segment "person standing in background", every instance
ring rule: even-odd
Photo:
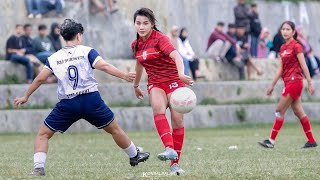
[[[234,9],[235,22],[236,26],[243,25],[246,27],[246,32],[249,32],[250,28],[250,11],[246,4],[245,0],[238,0],[238,4]]]
[[[184,73],[185,75],[189,75],[189,69],[190,67],[189,62],[194,60],[193,59],[195,58],[195,54],[190,44],[188,38],[187,40],[188,34],[187,29],[183,27],[180,31],[179,37],[177,41],[178,43],[178,51],[182,57],[183,58],[184,68]]]
[[[251,41],[250,49],[250,53],[252,57],[257,57],[258,49],[258,44],[259,36],[261,32],[262,29],[261,24],[259,17],[259,15],[257,9],[257,4],[253,3],[255,4],[251,4],[251,8],[250,23],[250,43]]]

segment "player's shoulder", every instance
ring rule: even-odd
[[[82,45],[78,45],[78,48],[84,51],[89,52],[93,49],[95,49],[89,46]]]
[[[165,38],[169,39],[169,37],[163,33],[159,31],[154,30],[154,38],[159,39]]]

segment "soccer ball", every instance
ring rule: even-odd
[[[196,97],[195,93],[190,89],[186,87],[182,87],[177,89],[172,93],[170,100],[170,106],[177,112],[185,114],[186,113],[190,112],[196,105],[197,98]]]

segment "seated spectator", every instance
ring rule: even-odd
[[[35,76],[39,74],[43,67],[43,63],[37,58],[32,54],[34,54],[33,41],[32,36],[31,38],[32,32],[32,26],[29,24],[25,24],[24,27],[24,35],[21,37],[23,41],[23,47],[26,49],[25,56],[30,59],[34,66],[34,74]]]
[[[23,47],[23,41],[21,37],[23,34],[23,26],[19,24],[17,24],[15,30],[15,34],[9,37],[9,38],[6,43],[6,59],[11,61],[17,63],[24,65],[26,67],[27,83],[31,83],[33,79],[33,66],[31,60],[26,57],[25,56],[26,49],[24,48]]]
[[[208,40],[207,49],[207,53],[209,57],[215,60],[223,60],[226,55],[226,54],[232,45],[236,45],[236,41],[229,36],[227,36],[224,32],[224,23],[222,22],[218,22],[216,27],[214,31],[211,34]]]
[[[105,2],[108,6],[109,7],[109,11],[106,10],[106,5],[105,7],[104,3],[99,0],[90,0],[90,13],[93,14],[100,12],[102,12],[106,17],[109,13],[112,14],[118,11],[118,9],[116,8],[114,8],[114,0],[105,0]]]
[[[189,42],[188,37],[188,33],[186,28],[182,28],[180,32],[179,37],[177,40],[177,49],[179,53],[180,53],[183,59],[184,67],[184,73],[187,75],[189,75],[189,68],[190,68],[192,76],[195,81],[198,79],[196,78],[200,78],[204,77],[200,75],[199,66],[199,62],[198,58],[196,58],[195,54]]]
[[[270,34],[268,29],[267,28],[263,28],[259,37],[258,50],[258,56],[256,57],[261,58],[267,58],[269,49],[268,50],[267,44],[268,42],[267,38],[268,40],[269,34]]]
[[[256,71],[258,75],[262,75],[263,74],[261,70],[258,69],[256,65],[252,62],[252,60],[250,56],[249,49],[248,37],[246,34],[246,26],[242,25],[240,25],[237,27],[236,40],[237,38],[237,43],[240,47],[241,49],[240,54],[241,52],[241,60],[247,67],[247,79],[250,79],[250,72],[251,74],[250,67],[251,67]]]
[[[279,57],[279,54],[280,48],[285,41],[283,37],[282,38],[281,30],[281,26],[278,30],[277,34],[274,36],[272,44],[272,48],[270,50],[269,58],[273,59],[274,58]]]
[[[241,57],[240,53],[241,49],[239,45],[237,44],[233,45],[232,45],[226,54],[225,58],[229,61],[228,62],[237,67],[239,72],[239,76],[240,80],[244,80],[245,78],[245,66],[244,62],[241,61]],[[236,42],[236,25],[234,24],[229,24],[228,26],[228,30],[226,34],[230,37]]]
[[[47,26],[42,24],[38,26],[39,35],[34,39],[33,43],[36,57],[43,63],[45,63],[48,57],[52,55],[55,51],[55,50],[50,40],[47,36]]]
[[[32,19],[32,18],[36,17],[37,18],[41,18],[40,5],[41,0],[25,0],[25,4],[27,11],[28,14],[27,17]]]
[[[179,35],[178,30],[179,30],[178,26],[173,26],[170,31],[169,37],[172,44],[176,49],[178,49],[177,45],[178,41],[177,43]]]
[[[302,45],[304,49],[304,54],[307,66],[308,66],[309,72],[311,77],[313,77],[319,73],[320,63],[319,58],[314,55],[313,50],[309,42],[308,42],[307,38],[305,38],[303,27],[299,27],[296,29],[297,33],[297,39]]]
[[[184,67],[184,71],[185,75],[189,75],[189,70],[190,66],[189,65],[189,61],[191,61],[195,58],[195,54],[190,44],[188,38],[187,40],[188,34],[187,30],[186,28],[182,28],[180,31],[180,33],[179,37],[177,41],[178,42],[177,47],[178,47],[178,51],[182,57],[183,59]]]
[[[41,15],[43,15],[53,10],[55,10],[57,15],[57,17],[61,18],[62,16],[63,18],[63,9],[65,5],[65,4],[64,0],[41,0],[40,5],[40,11]]]
[[[51,43],[53,46],[55,50],[56,51],[60,50],[62,47],[62,46],[60,38],[60,31],[59,24],[57,23],[53,23],[51,26],[51,31],[49,35],[48,36],[49,40],[50,38]]]

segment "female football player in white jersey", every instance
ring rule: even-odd
[[[75,122],[83,118],[99,129],[102,129],[111,134],[117,145],[124,150],[129,157],[129,162],[132,167],[148,159],[150,153],[144,152],[140,152],[121,128],[116,121],[113,113],[101,98],[97,88],[98,84],[93,75],[93,69],[97,69],[132,83],[135,78],[135,73],[125,73],[119,70],[112,65],[105,62],[97,52],[93,48],[81,45],[82,41],[82,35],[84,30],[81,24],[67,18],[60,27],[62,36],[66,42],[66,46],[48,58],[45,67],[35,79],[23,97],[15,98],[15,106],[18,107],[27,102],[32,93],[42,85],[50,75],[54,74],[58,80],[58,97],[60,101],[44,121],[41,125],[35,140],[34,153],[34,168],[31,175],[41,176],[45,175],[44,167],[48,150],[48,140],[53,136],[55,132],[64,132]]]

